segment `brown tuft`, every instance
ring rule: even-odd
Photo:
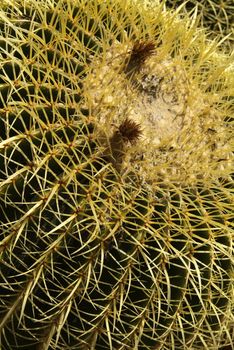
[[[151,56],[155,51],[155,44],[151,41],[145,41],[139,42],[141,41],[136,41],[133,46],[127,66],[125,69],[125,72],[128,73],[132,71],[136,71],[140,69],[145,62],[147,58]]]
[[[134,121],[128,118],[126,118],[120,125],[118,129],[118,130],[124,141],[128,141],[132,144],[136,141],[141,137],[142,131],[140,125]]]

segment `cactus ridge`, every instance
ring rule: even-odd
[[[160,5],[137,1],[36,0],[30,1],[14,0],[0,4],[0,262],[0,338],[1,350],[61,349],[102,350],[205,349],[216,350],[223,346],[232,344],[233,314],[233,234],[234,230],[232,160],[233,90],[234,72],[231,58],[217,52],[215,44],[209,41],[188,22],[167,11]],[[182,112],[186,126],[172,123],[171,115]],[[159,137],[152,134],[156,130],[150,120],[155,118],[155,110],[159,110],[156,119]],[[179,99],[178,109],[186,107],[186,111],[169,110],[174,104],[175,96]],[[194,113],[200,102],[203,108]],[[185,84],[185,94],[179,92]],[[203,146],[207,154],[200,153]],[[166,119],[160,124],[165,113]]]
[[[232,50],[234,41],[234,4],[233,0],[202,0],[198,2],[194,0],[190,0],[185,2],[180,0],[176,1],[166,0],[165,3],[168,7],[176,8],[181,7],[188,13],[193,13],[194,11],[198,11],[199,17],[199,23],[203,26],[208,29],[207,32],[212,38],[222,38],[226,37],[225,43],[225,47]]]

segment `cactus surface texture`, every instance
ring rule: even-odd
[[[234,39],[234,0],[202,0],[198,1],[194,0],[185,1],[181,0],[166,0],[165,2],[168,7],[176,9],[181,6],[186,12],[190,13],[196,10],[198,13],[200,20],[200,24],[207,28],[209,33],[213,38],[218,37],[222,38],[226,36],[225,46],[233,51]]]
[[[4,0],[0,5],[0,345],[1,350],[139,350],[202,350],[233,349],[234,303],[233,244],[234,228],[233,163],[234,71],[233,56],[220,51],[217,42],[211,41],[202,30],[196,27],[196,19],[182,18],[159,2],[130,0]]]

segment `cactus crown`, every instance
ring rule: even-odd
[[[0,297],[0,342],[3,350],[22,349],[112,349],[214,349],[231,343],[231,331],[233,324],[233,199],[232,156],[234,76],[233,58],[218,51],[216,43],[206,39],[203,31],[196,29],[194,21],[178,18],[177,13],[165,11],[163,4],[139,1],[111,0],[13,0],[0,3],[0,237],[1,242]]]
[[[229,117],[233,112],[233,108],[227,99],[233,92],[230,79],[234,72],[229,63],[234,59],[221,54],[217,56],[217,44],[207,41],[203,33],[195,30],[195,24],[187,21],[181,21],[174,16],[163,12],[160,6],[155,6],[153,13],[157,12],[153,20],[148,14],[140,33],[130,33],[120,41],[112,39],[109,47],[106,43],[111,39],[105,38],[105,46],[104,53],[93,60],[87,78],[86,93],[91,105],[95,110],[97,129],[101,131],[101,140],[104,132],[108,140],[113,136],[115,125],[120,125],[126,117],[133,120],[141,126],[142,136],[135,147],[126,148],[125,162],[122,167],[126,172],[136,169],[141,174],[143,182],[160,181],[181,184],[191,184],[201,179],[208,180],[229,174],[232,166],[232,146],[230,142],[231,132],[230,128]]]

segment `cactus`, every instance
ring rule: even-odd
[[[198,13],[200,17],[200,24],[207,28],[210,36],[214,38],[218,37],[221,38],[227,37],[225,41],[225,46],[232,50],[234,42],[234,4],[233,0],[203,0],[199,1],[193,0],[186,1],[178,0],[166,0],[165,3],[170,8],[176,8],[182,6],[185,11],[191,13],[197,8]]]
[[[222,346],[232,346],[233,317],[233,160],[232,156],[234,76],[233,57],[219,52],[216,43],[207,39],[204,33],[196,28],[195,21],[182,19],[156,2],[100,0],[14,0],[2,2],[0,16],[0,214],[0,338],[1,350],[28,349],[113,349],[164,349],[218,349]]]

